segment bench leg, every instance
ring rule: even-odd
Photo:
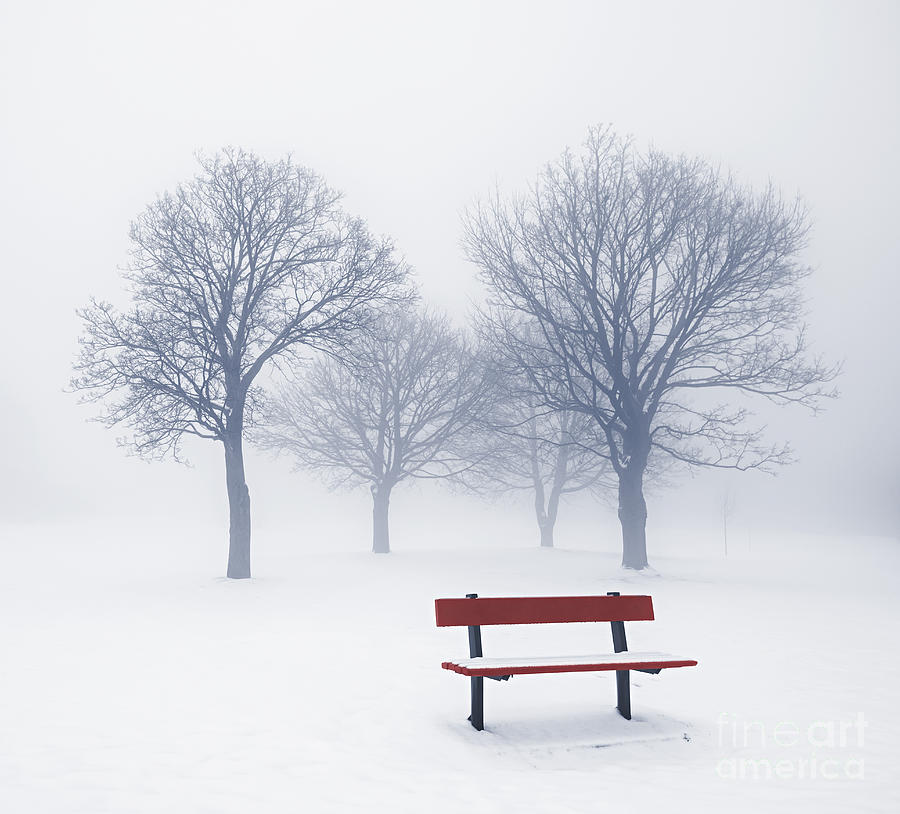
[[[622,717],[628,720],[631,719],[630,686],[630,678],[629,671],[625,670],[621,671],[616,671],[617,695],[617,708]]]
[[[484,729],[483,722],[483,677],[471,677],[471,714],[468,719],[476,730],[481,731]]]

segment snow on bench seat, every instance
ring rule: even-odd
[[[488,658],[482,657],[443,662],[442,668],[468,676],[481,676],[485,677],[509,675],[565,672],[663,669],[698,665],[696,660],[685,659],[659,652],[624,652],[618,653],[578,656],[559,656],[528,658]]]

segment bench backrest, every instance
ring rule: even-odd
[[[600,622],[654,620],[652,597],[640,595],[610,596],[597,596],[470,598],[447,598],[434,600],[437,626],[471,626],[582,622]]]

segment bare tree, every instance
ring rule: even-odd
[[[255,381],[266,365],[306,347],[336,350],[349,334],[367,322],[370,306],[404,298],[405,268],[394,257],[390,241],[372,237],[361,220],[348,217],[339,206],[340,197],[314,173],[286,159],[271,163],[241,150],[228,149],[222,155],[200,160],[201,174],[149,206],[131,226],[132,261],[124,274],[133,305],[122,313],[106,302],[95,302],[80,312],[85,324],[73,387],[106,407],[99,419],[109,425],[123,424],[132,430],[131,446],[138,454],[151,457],[178,456],[184,435],[220,441],[224,446],[227,490],[230,509],[230,540],[227,573],[232,578],[250,577],[250,500],[244,472],[243,443],[245,428],[252,423],[259,393]]]
[[[582,413],[550,410],[539,406],[534,398],[508,399],[490,418],[490,428],[495,436],[490,452],[477,468],[478,480],[501,490],[530,490],[533,494],[535,515],[540,534],[540,546],[553,548],[555,527],[561,498],[565,495],[587,490],[602,493],[611,487],[611,468],[602,451],[606,441],[598,438],[594,422]]]
[[[590,415],[607,439],[611,464],[617,476],[624,566],[639,569],[647,566],[644,476],[652,450],[688,464],[742,469],[774,467],[790,459],[789,447],[767,445],[759,428],[748,426],[746,406],[729,407],[714,400],[715,393],[726,390],[815,407],[838,370],[807,357],[800,284],[809,271],[798,259],[808,230],[801,202],[785,203],[771,187],[756,195],[701,161],[670,157],[653,150],[643,154],[605,129],[595,129],[579,156],[568,152],[542,172],[528,194],[504,203],[496,197],[467,216],[466,253],[479,267],[491,293],[485,316],[507,355],[515,359],[547,407]],[[524,315],[531,321],[536,340],[523,339],[517,327]]]
[[[409,478],[429,479],[451,477],[473,464],[459,437],[475,426],[491,392],[481,364],[462,335],[453,329],[445,317],[394,310],[386,315],[373,330],[359,333],[348,353],[341,358],[324,357],[315,362],[305,378],[283,389],[271,406],[268,424],[257,436],[262,446],[291,453],[302,466],[329,469],[336,485],[368,484],[373,498],[373,552],[390,552],[388,513],[392,489]]]
[[[505,334],[497,338],[490,320],[476,318],[475,326],[495,390],[491,409],[485,416],[482,435],[473,446],[473,466],[458,479],[468,488],[476,492],[528,490],[533,492],[534,508],[542,547],[552,547],[560,500],[563,495],[590,489],[602,494],[612,485],[605,439],[589,416],[575,412],[548,408],[521,372],[516,358],[504,352],[511,333],[516,330],[522,334],[522,339],[535,345],[539,337],[522,319],[516,327],[509,325]]]

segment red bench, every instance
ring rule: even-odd
[[[698,665],[697,661],[655,652],[627,652],[624,621],[654,620],[652,597],[611,592],[604,596],[478,598],[476,594],[468,594],[465,599],[451,598],[435,600],[436,626],[468,626],[470,658],[443,662],[442,668],[471,677],[471,724],[477,730],[483,730],[483,679],[508,680],[512,675],[561,672],[616,671],[617,687],[617,709],[624,718],[631,719],[629,670],[658,674],[663,669]],[[571,657],[562,656],[530,658],[484,658],[482,651],[481,626],[572,622],[610,622],[614,653]]]

